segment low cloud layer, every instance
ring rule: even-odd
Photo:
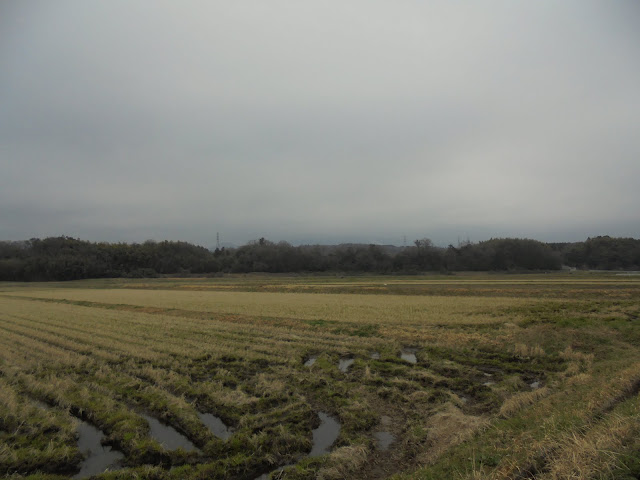
[[[149,238],[186,240],[211,246],[218,231],[223,241],[242,243],[261,236],[294,243],[356,241],[400,244],[427,236],[440,244],[502,236],[530,237],[552,241],[579,240],[599,234],[640,237],[640,136],[638,132],[640,105],[640,6],[634,1],[447,2],[408,3],[379,1],[325,2],[119,1],[64,0],[57,2],[27,0],[0,5],[0,240],[64,234],[89,240],[142,241]]]

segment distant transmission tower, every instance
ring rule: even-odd
[[[220,247],[220,243],[219,232],[217,232],[216,237],[216,248],[219,249]]]

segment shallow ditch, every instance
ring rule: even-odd
[[[181,448],[187,451],[200,451],[187,437],[180,433],[172,427],[161,422],[157,419],[145,414],[140,415],[148,422],[150,429],[150,436],[159,443],[167,450],[174,450]]]

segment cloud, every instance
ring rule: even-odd
[[[64,233],[84,238],[134,241],[169,238],[208,243],[216,230],[238,244],[259,236],[295,241],[379,240],[399,244],[401,238],[430,236],[443,245],[466,235],[478,240],[491,236],[525,235],[546,240],[579,240],[591,232],[640,236],[640,218],[637,212],[640,145],[636,130],[640,100],[640,44],[635,20],[640,10],[634,2],[585,1],[518,3],[497,0],[481,4],[440,2],[391,4],[383,1],[327,2],[146,2],[64,0],[55,4],[34,0],[4,6],[0,22],[0,59],[5,66],[0,81],[0,237],[13,239]]]

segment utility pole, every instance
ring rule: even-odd
[[[219,249],[220,249],[220,243],[219,232],[217,232],[216,237],[216,248]]]

